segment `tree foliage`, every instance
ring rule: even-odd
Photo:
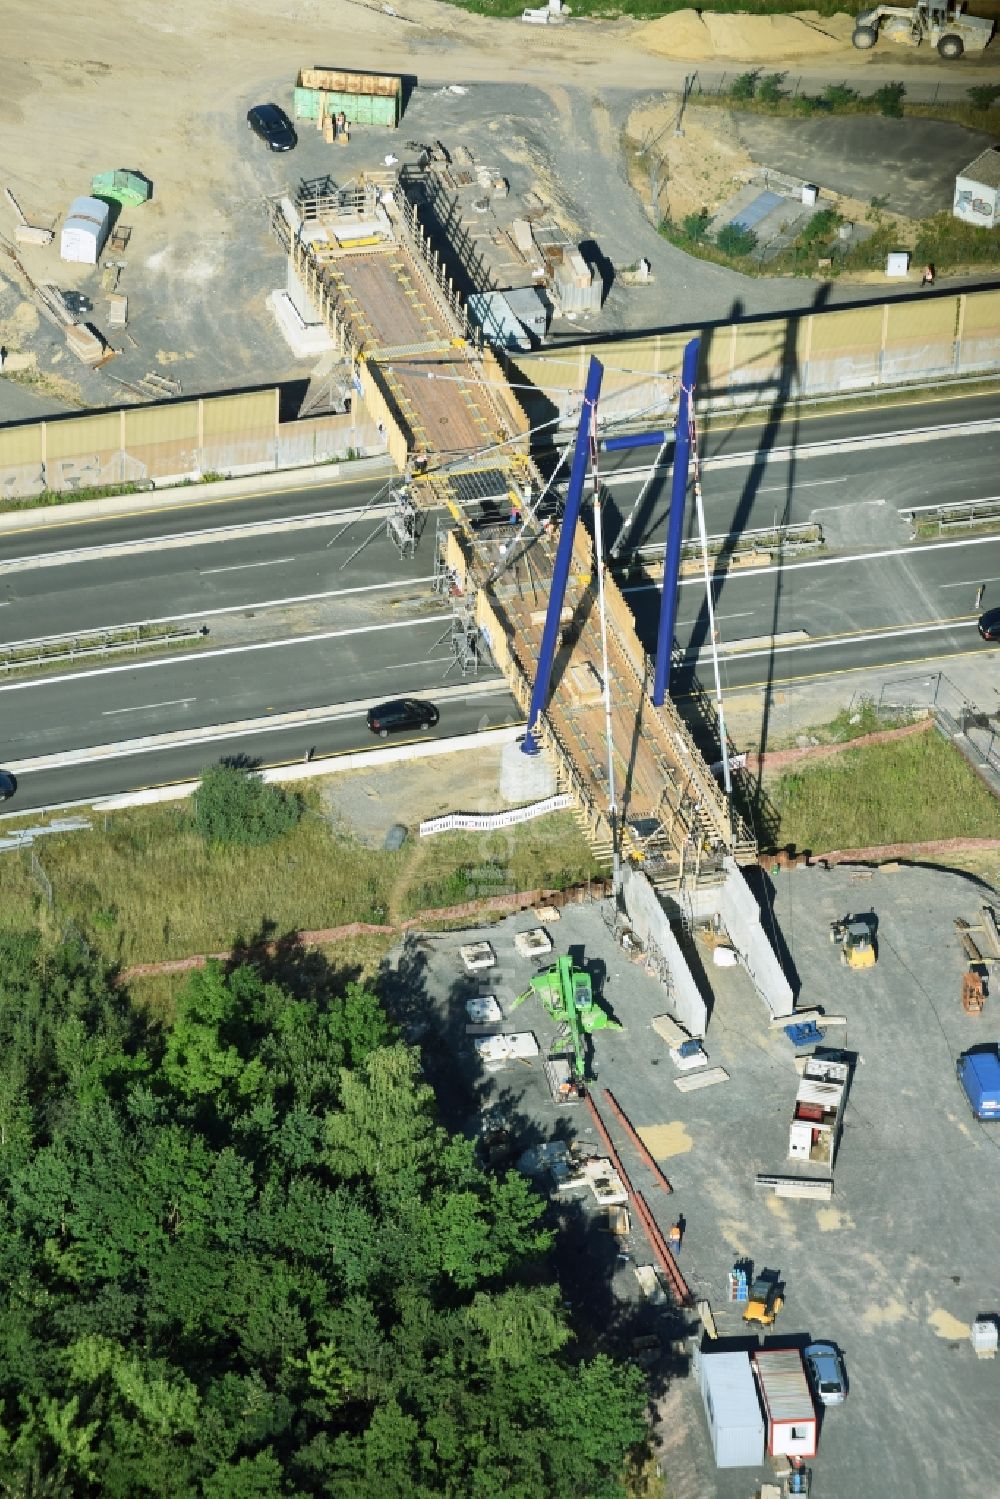
[[[756,245],[756,236],[753,231],[738,223],[730,223],[723,226],[716,236],[716,243],[719,249],[728,255],[736,258],[745,257],[751,254]]]
[[[262,845],[273,841],[296,825],[303,813],[300,799],[266,783],[260,775],[247,765],[223,762],[207,769],[194,796],[194,818],[196,827],[207,842],[248,846]]]
[[[442,1130],[416,1054],[397,1040],[375,995],[355,983],[334,1000],[301,998],[246,965],[228,973],[214,964],[190,979],[168,1034],[148,1031],[98,966],[65,949],[47,953],[36,939],[0,934],[0,1494],[237,1499],[279,1496],[555,1496],[620,1494],[625,1457],[645,1436],[645,1395],[637,1370],[575,1357],[558,1287],[545,1283],[538,1261],[550,1245],[539,1199],[521,1176],[485,1173],[468,1141]]]

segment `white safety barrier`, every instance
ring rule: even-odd
[[[497,830],[529,821],[573,805],[572,795],[563,793],[554,795],[533,804],[503,812],[491,814],[474,814],[454,813],[422,822],[419,826],[420,837],[453,830],[464,830],[481,832]]]

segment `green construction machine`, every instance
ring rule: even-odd
[[[539,1000],[553,1021],[561,1027],[549,1051],[550,1057],[560,1052],[568,1040],[570,1051],[570,1084],[578,1092],[585,1083],[585,1051],[584,1036],[603,1030],[621,1031],[623,1027],[608,1016],[595,1002],[590,975],[584,970],[575,968],[569,955],[558,957],[556,963],[533,977],[529,988],[515,1000],[512,1009],[533,996]]]

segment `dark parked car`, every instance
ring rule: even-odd
[[[991,641],[1000,641],[1000,608],[995,608],[985,612],[979,619],[978,624],[979,632],[984,640]]]
[[[440,713],[432,703],[411,698],[406,698],[385,702],[370,709],[367,715],[368,729],[381,737],[387,737],[389,733],[417,730],[426,730],[438,723]]]
[[[0,801],[5,801],[11,798],[17,790],[17,781],[13,774],[4,770],[0,770]]]
[[[297,143],[296,133],[288,117],[280,107],[272,103],[252,107],[247,114],[248,125],[255,134],[265,142],[271,151],[285,151],[293,149]]]

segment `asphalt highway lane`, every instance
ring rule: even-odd
[[[197,778],[208,765],[228,756],[245,756],[264,767],[303,761],[308,753],[316,759],[376,748],[382,744],[367,728],[364,710],[343,711],[333,703],[325,714],[306,723],[242,732],[236,730],[212,742],[190,742],[91,758],[78,763],[19,772],[16,798],[1,811],[15,817],[36,808],[68,806],[98,798]],[[513,699],[496,679],[485,675],[448,699],[437,698],[442,712],[438,726],[424,734],[392,738],[391,745],[475,735],[483,730],[520,722],[520,713]],[[372,693],[372,703],[387,693]],[[5,820],[0,814],[0,836]]]
[[[430,697],[458,680],[447,638],[451,610],[431,591],[434,525],[431,517],[415,558],[404,561],[384,535],[371,538],[378,516],[359,515],[383,482],[370,479],[196,508],[205,525],[191,525],[193,512],[129,516],[88,526],[0,534],[0,643],[127,622],[182,617],[211,627],[204,648],[0,682],[0,766],[91,747],[94,760],[24,774],[16,808],[62,802],[193,776],[220,754],[246,753],[268,763],[371,746],[362,711],[341,714],[338,704],[376,701],[405,692]],[[994,402],[969,401],[833,415],[799,423],[800,442],[875,432],[871,446],[849,452],[751,462],[762,429],[748,422],[711,434],[703,449],[726,461],[705,471],[709,530],[717,533],[785,520],[819,519],[829,546],[823,554],[752,570],[731,569],[716,579],[714,593],[725,689],[986,649],[975,630],[974,599],[982,582],[987,606],[1000,600],[1000,539],[984,535],[913,544],[899,511],[923,504],[982,497],[998,491],[997,434],[964,433],[897,447],[883,435],[904,428],[994,415]],[[314,708],[330,705],[321,723],[108,756],[99,747]],[[677,637],[687,657],[673,690],[682,695],[689,671],[706,680],[710,667],[707,613],[700,579],[684,579],[680,591]],[[464,701],[449,704],[436,734],[460,734],[518,718],[514,703],[487,671]],[[660,593],[650,586],[627,592],[647,648],[653,650]],[[619,509],[625,512],[641,479],[620,470],[636,462],[631,454],[601,468]],[[662,539],[663,489],[647,525]],[[240,524],[276,521],[284,528],[240,533]],[[216,540],[199,533],[222,526],[238,528]],[[56,562],[51,553],[80,547],[80,556]],[[783,428],[774,439],[779,447],[794,435]]]

